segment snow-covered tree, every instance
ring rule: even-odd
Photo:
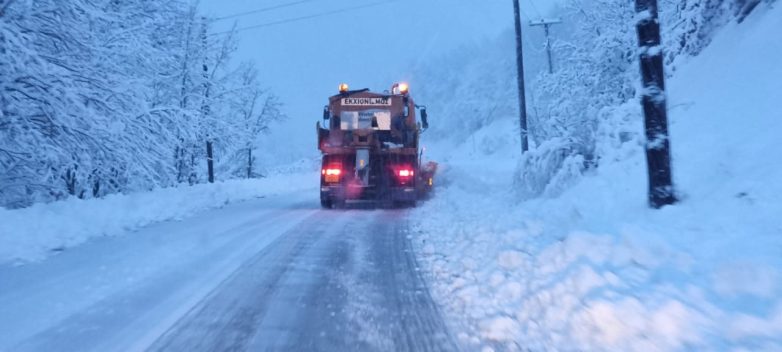
[[[26,1],[0,0],[0,166],[0,206],[21,207],[39,201],[50,201],[72,196],[87,198],[118,192],[129,192],[186,182],[202,182],[206,140],[232,140],[224,136],[239,130],[233,96],[246,89],[236,72],[229,69],[229,61],[236,42],[230,37],[208,35],[208,21],[199,16],[195,6],[184,0],[159,1],[147,0],[118,1],[114,0],[42,0]],[[224,153],[231,156],[233,148]]]
[[[245,161],[241,163],[235,164],[245,166],[232,171],[248,178],[256,177],[260,175],[256,169],[256,158],[252,153],[258,146],[258,137],[262,134],[268,132],[271,123],[286,118],[281,109],[282,105],[277,96],[266,90],[260,89],[257,83],[258,77],[257,69],[251,64],[247,64],[241,70],[241,75],[243,91],[237,95],[236,106],[236,116],[242,129],[235,134],[237,145],[233,159]]]

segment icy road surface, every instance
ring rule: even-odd
[[[419,272],[408,234],[407,210],[375,210],[323,211],[308,193],[293,197],[261,199],[206,212],[194,218],[159,224],[123,237],[101,239],[56,255],[43,262],[16,267],[0,266],[0,351],[112,351],[116,350],[187,351],[279,351],[296,350],[319,351],[449,351],[458,350]]]

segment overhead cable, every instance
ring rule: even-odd
[[[219,17],[213,19],[214,21],[218,21],[240,17],[258,13],[266,12],[274,10],[293,6],[305,3],[311,2],[314,0],[298,0],[300,1],[291,2],[273,6],[237,13],[225,16]]]
[[[214,33],[213,35],[218,35],[227,34],[233,32],[238,32],[272,26],[301,21],[322,17],[343,13],[350,12],[362,9],[384,5],[399,1],[400,0],[386,0],[388,1],[377,2],[358,6],[348,7],[330,11],[323,12],[305,16],[291,18],[254,25],[239,28],[234,31],[226,31]]]

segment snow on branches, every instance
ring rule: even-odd
[[[68,197],[91,198],[113,193],[138,191],[185,182],[202,183],[205,139],[210,137],[219,145],[223,163],[229,160],[228,156],[247,144],[227,137],[237,131],[244,131],[244,117],[236,101],[241,92],[259,90],[257,80],[247,82],[238,71],[229,69],[228,63],[236,42],[230,37],[207,36],[209,21],[198,16],[195,8],[185,1],[42,0],[32,1],[0,0],[0,176],[0,207],[23,207],[35,202],[56,200]]]

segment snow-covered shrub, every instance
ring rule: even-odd
[[[523,198],[542,196],[555,197],[579,178],[586,166],[595,165],[597,159],[596,150],[600,113],[605,107],[618,105],[632,98],[636,94],[637,68],[633,65],[635,58],[635,28],[629,25],[635,13],[631,2],[616,0],[572,0],[564,6],[564,17],[575,31],[567,38],[558,40],[552,49],[559,59],[557,69],[553,74],[541,73],[535,79],[531,88],[532,102],[530,112],[530,136],[533,141],[531,150],[522,157],[515,182]]]
[[[557,41],[553,49],[559,59],[558,69],[552,74],[544,73],[539,75],[532,86],[533,110],[530,131],[534,140],[539,143],[555,138],[567,138],[576,143],[575,149],[589,160],[594,151],[595,135],[597,127],[597,115],[602,107],[620,104],[635,95],[636,68],[633,64],[635,53],[635,30],[630,24],[635,13],[631,3],[618,0],[601,0],[597,1],[573,0],[565,7],[565,18],[574,24],[575,31],[569,39]]]
[[[595,153],[597,157],[596,163],[599,165],[609,163],[622,161],[644,152],[643,146],[645,138],[642,121],[643,120],[640,102],[636,99],[632,99],[621,105],[604,107],[598,114],[598,128],[597,132]]]
[[[585,166],[585,160],[577,151],[578,144],[572,140],[561,138],[553,138],[544,142],[540,145],[523,154],[518,165],[514,182],[515,190],[520,197],[527,199],[541,196],[548,197],[556,197],[580,178]]]

